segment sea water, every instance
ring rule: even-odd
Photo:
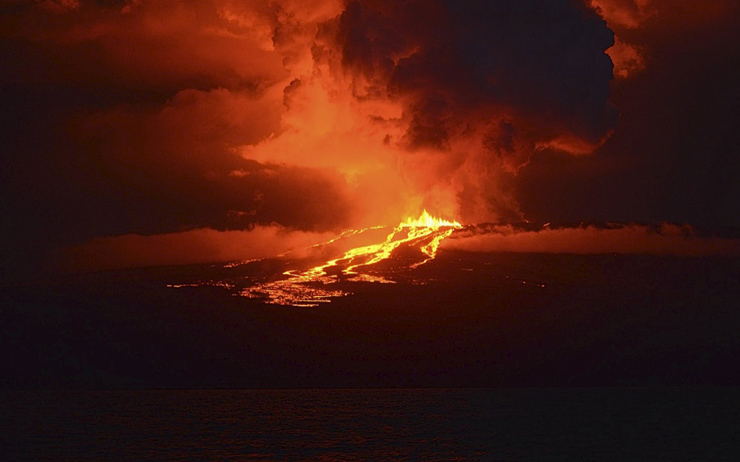
[[[307,461],[471,461],[520,460],[740,460],[740,390],[735,388],[589,388],[581,389],[345,389],[283,390],[118,390],[96,391],[2,391],[2,460],[174,460]]]

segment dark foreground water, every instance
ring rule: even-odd
[[[596,388],[592,389],[378,389],[350,390],[167,390],[119,391],[15,391],[2,393],[2,460],[112,460],[379,461],[385,460],[424,461],[549,460],[740,460],[740,388]]]

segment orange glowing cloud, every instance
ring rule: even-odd
[[[653,4],[653,0],[591,0],[591,4],[604,18],[610,26],[624,27],[629,28],[638,28],[648,18],[656,13],[656,9]]]
[[[351,227],[394,224],[423,210],[463,222],[514,221],[523,219],[516,195],[516,177],[537,151],[557,151],[572,155],[589,155],[606,141],[615,129],[619,111],[609,102],[612,64],[605,52],[609,48],[618,75],[629,76],[645,64],[639,48],[619,40],[588,4],[563,0],[470,2],[365,0],[189,1],[182,0],[101,2],[59,1],[22,3],[0,19],[0,38],[22,51],[10,53],[14,67],[0,76],[10,87],[51,89],[49,100],[59,105],[55,130],[64,135],[43,154],[55,160],[47,176],[56,182],[50,191],[66,190],[50,208],[75,211],[74,219],[62,219],[69,232],[63,241],[81,243],[96,236],[169,234],[189,229],[237,230],[272,225],[307,232],[337,231]],[[594,2],[609,23],[631,24],[621,2]],[[638,1],[633,20],[645,20],[650,4]]]
[[[623,30],[630,29],[651,28],[660,25],[667,26],[679,34],[684,30],[713,23],[738,13],[740,9],[740,4],[733,0],[683,0],[679,2],[671,0],[590,0],[591,5],[607,22],[612,29]]]
[[[645,68],[647,57],[647,52],[644,47],[631,43],[622,38],[622,31],[640,28],[645,21],[657,12],[652,0],[591,0],[591,5],[604,19],[612,30],[616,31],[614,46],[606,50],[614,65],[614,74],[617,79],[625,79],[635,75]]]
[[[645,68],[647,59],[645,49],[638,46],[625,43],[618,36],[615,40],[615,45],[607,51],[614,64],[614,73],[616,78],[625,79],[635,75]]]
[[[603,51],[611,45],[613,35],[593,12],[559,0],[551,0],[553,17],[545,20],[532,7],[510,0],[495,2],[513,13],[510,18],[478,5],[452,7],[438,1],[409,3],[323,0],[262,2],[165,0],[161,2],[130,1],[103,6],[89,2],[64,3],[66,11],[51,15],[42,8],[29,7],[5,25],[4,37],[31,42],[48,68],[41,72],[31,65],[16,79],[41,79],[86,86],[93,80],[119,90],[111,105],[79,112],[71,126],[73,141],[90,157],[85,161],[114,178],[122,190],[131,185],[137,198],[151,193],[160,178],[165,201],[203,203],[196,189],[232,205],[215,208],[239,219],[240,225],[277,223],[296,228],[326,229],[350,220],[357,226],[394,223],[425,208],[434,214],[474,221],[521,219],[512,180],[536,150],[553,149],[580,155],[591,152],[605,141],[615,126],[617,111],[607,102],[612,67]],[[333,184],[327,207],[338,207],[339,219],[322,220],[329,212],[316,213],[315,226],[291,217],[296,206],[281,207],[269,188],[252,184],[256,170],[268,176],[285,168],[309,172]],[[275,179],[284,189],[327,198],[327,194]],[[223,220],[186,220],[182,227],[212,226],[223,230]],[[564,23],[574,34],[566,36],[558,32]],[[280,210],[267,210],[267,202]]]
[[[123,2],[123,8],[108,8],[85,2],[52,2],[68,12],[50,15],[44,7],[20,9],[22,14],[0,18],[3,31],[0,36],[15,39],[24,39],[45,48],[42,65],[49,69],[29,68],[25,79],[64,79],[70,81],[83,81],[89,84],[114,82],[121,86],[156,87],[168,88],[185,85],[197,88],[217,86],[235,88],[278,80],[285,77],[281,56],[275,53],[266,38],[264,27],[270,23],[255,14],[251,23],[240,23],[228,19],[224,9],[226,5],[218,5],[211,2],[183,2],[179,0],[164,0],[155,2]],[[62,6],[71,3],[78,5],[73,8]]]
[[[275,38],[277,51],[283,53],[292,79],[285,91],[281,133],[255,144],[244,146],[240,152],[246,159],[323,169],[332,168],[344,175],[350,188],[357,192],[359,214],[370,218],[360,224],[392,223],[425,207],[436,214],[472,221],[519,219],[518,205],[511,191],[513,178],[536,150],[555,149],[577,154],[588,154],[605,141],[616,123],[616,110],[607,103],[612,66],[603,51],[611,45],[612,36],[594,14],[572,7],[554,8],[553,13],[576,32],[574,39],[560,36],[528,6],[504,0],[513,17],[504,20],[492,10],[471,16],[466,7],[444,12],[447,7],[438,2],[401,6],[391,2],[348,2],[336,17],[317,24],[294,15]],[[310,62],[300,48],[309,36],[301,32],[316,27],[310,48]],[[536,28],[543,40],[533,43],[525,27]],[[512,37],[504,42],[491,35],[493,28]],[[588,70],[565,55],[593,64]],[[288,30],[300,32],[284,47]],[[385,204],[379,198],[387,197],[389,189],[396,192]],[[481,18],[498,21],[495,28]],[[562,42],[552,47],[553,36]],[[467,22],[463,29],[456,20]]]

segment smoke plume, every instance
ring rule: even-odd
[[[402,2],[387,0],[159,1],[17,0],[0,4],[0,83],[3,89],[2,130],[4,215],[3,234],[27,246],[7,245],[4,260],[23,259],[41,246],[78,244],[105,236],[169,234],[202,229],[225,231],[263,227],[317,233],[378,224],[393,224],[426,208],[430,213],[463,222],[518,221],[524,218],[516,192],[518,175],[538,152],[583,156],[600,147],[615,129],[619,111],[609,102],[611,79],[631,77],[646,65],[647,53],[629,34],[660,15],[677,20],[661,0],[410,0]],[[713,0],[705,18],[718,16],[729,8],[720,0]]]
[[[537,150],[554,149],[578,155],[590,153],[604,142],[616,125],[617,111],[608,102],[612,63],[604,51],[614,44],[613,34],[594,11],[570,0],[453,2],[452,1],[350,1],[339,15],[320,24],[311,50],[313,65],[292,81],[285,93],[287,111],[283,119],[288,128],[283,136],[246,151],[245,155],[262,161],[277,157],[283,162],[300,156],[296,143],[313,152],[311,163],[322,166],[335,165],[347,175],[373,169],[388,170],[384,177],[393,179],[409,209],[422,208],[470,222],[521,218],[512,189],[512,178]]]

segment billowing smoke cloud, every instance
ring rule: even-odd
[[[355,100],[395,106],[397,113],[390,117],[380,114],[367,114],[385,143],[395,150],[400,173],[412,189],[422,195],[424,207],[470,222],[518,218],[517,202],[510,191],[510,179],[538,149],[555,149],[577,154],[590,153],[604,141],[616,124],[617,112],[607,101],[613,65],[604,51],[613,45],[613,34],[593,11],[569,0],[452,2],[439,0],[430,2],[350,1],[339,17],[322,25],[314,51],[314,59],[323,76],[345,83]]]
[[[619,26],[629,28],[636,28],[640,27],[641,23],[656,13],[656,9],[652,0],[590,0],[591,5],[605,18],[610,25]]]
[[[301,163],[252,162],[239,155],[238,150],[282,132],[283,90],[292,79],[282,53],[276,52],[273,37],[278,18],[294,16],[287,9],[291,3],[217,1],[191,2],[168,0],[159,2],[14,2],[3,5],[0,53],[9,65],[0,74],[6,94],[3,122],[8,116],[6,154],[17,168],[5,186],[19,201],[10,207],[48,210],[58,229],[77,241],[97,235],[137,232],[147,234],[201,227],[236,229],[275,222],[294,229],[330,229],[349,226],[350,202],[345,179],[333,169],[313,169]],[[335,16],[339,11],[330,11],[316,21]]]
[[[614,64],[614,77],[625,79],[635,75],[645,68],[648,54],[647,50],[643,46],[623,40],[621,31],[640,28],[644,21],[656,14],[657,10],[652,0],[590,0],[591,6],[604,18],[611,29],[616,31],[615,44],[607,51]]]
[[[467,222],[519,220],[522,216],[514,190],[516,176],[536,152],[548,149],[582,156],[599,147],[615,128],[617,111],[608,101],[613,64],[605,53],[614,43],[614,36],[603,19],[629,27],[652,14],[649,3],[636,1],[637,9],[623,8],[630,2],[565,0],[391,1],[292,0],[258,1],[217,0],[15,1],[0,4],[0,80],[4,93],[1,139],[4,149],[3,215],[17,218],[3,223],[3,235],[21,236],[29,242],[20,255],[39,245],[64,245],[102,236],[172,233],[196,229],[236,230],[275,225],[282,229],[321,232],[355,226],[393,223],[426,207],[432,213]],[[41,217],[34,220],[23,219],[32,213]]]

